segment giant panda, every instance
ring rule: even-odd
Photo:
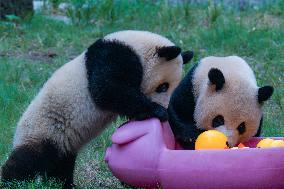
[[[58,69],[44,85],[22,116],[17,125],[13,143],[13,149],[8,159],[2,168],[2,181],[33,179],[37,174],[57,178],[64,182],[64,188],[71,188],[73,184],[73,170],[78,151],[119,116],[125,116],[130,119],[142,120],[151,117],[156,117],[163,121],[167,120],[167,109],[171,93],[181,80],[183,63],[187,63],[193,57],[193,51],[188,51],[181,53],[181,49],[173,44],[170,40],[157,34],[145,31],[126,30],[110,34],[92,44],[89,48],[76,58]]]
[[[228,146],[233,146],[240,142],[246,141],[252,137],[260,135],[263,116],[262,106],[264,101],[268,100],[271,96],[274,88],[270,86],[258,87],[253,71],[243,59],[237,56],[230,56],[226,57],[207,57],[202,59],[199,63],[194,65],[185,77],[174,91],[170,101],[168,109],[169,117],[169,123],[177,140],[184,149],[194,149],[195,139],[204,131],[214,129],[223,132],[228,138]]]

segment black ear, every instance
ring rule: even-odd
[[[181,48],[180,48],[176,46],[164,46],[166,47],[161,47],[157,49],[157,53],[159,57],[163,57],[164,58],[168,61],[173,59],[177,57],[181,52]]]
[[[184,51],[183,53],[182,51],[181,57],[182,55],[183,63],[183,64],[187,64],[193,57],[194,56],[194,52],[192,51]]]
[[[208,73],[208,77],[210,81],[210,83],[216,86],[216,91],[221,90],[225,82],[225,79],[223,74],[219,69],[215,68],[211,68],[209,72]]]
[[[260,87],[258,90],[258,102],[261,103],[269,99],[273,93],[274,89],[272,86],[263,86],[265,87]]]

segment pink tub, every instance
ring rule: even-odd
[[[157,119],[148,119],[150,120],[130,122],[117,129],[112,138],[113,145],[107,149],[105,159],[110,169],[115,176],[123,182],[133,186],[149,188],[178,189],[180,188],[185,189],[239,189],[243,188],[248,189],[284,189],[284,148],[280,147],[261,149],[254,148],[234,150],[176,150],[178,149],[168,123],[161,124]],[[255,138],[245,144],[253,148],[261,138]]]

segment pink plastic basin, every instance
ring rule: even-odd
[[[117,129],[112,136],[113,145],[106,150],[105,160],[113,174],[123,182],[136,187],[172,189],[186,188],[195,189],[238,189],[242,188],[251,189],[284,189],[284,147],[264,148],[254,148],[234,150],[179,150],[168,123],[161,124],[158,119],[148,119],[150,120],[130,122]],[[251,147],[255,147],[257,143],[261,138],[254,138],[244,145]]]

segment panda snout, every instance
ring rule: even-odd
[[[167,95],[166,94],[162,95],[156,95],[158,94],[154,95],[151,96],[151,100],[166,108],[167,108],[170,100],[170,97]]]
[[[223,126],[220,126],[214,129],[223,133],[227,136],[228,140],[229,147],[233,147],[237,144],[238,140],[238,136],[235,130],[227,129],[229,128],[225,125],[221,125]]]

